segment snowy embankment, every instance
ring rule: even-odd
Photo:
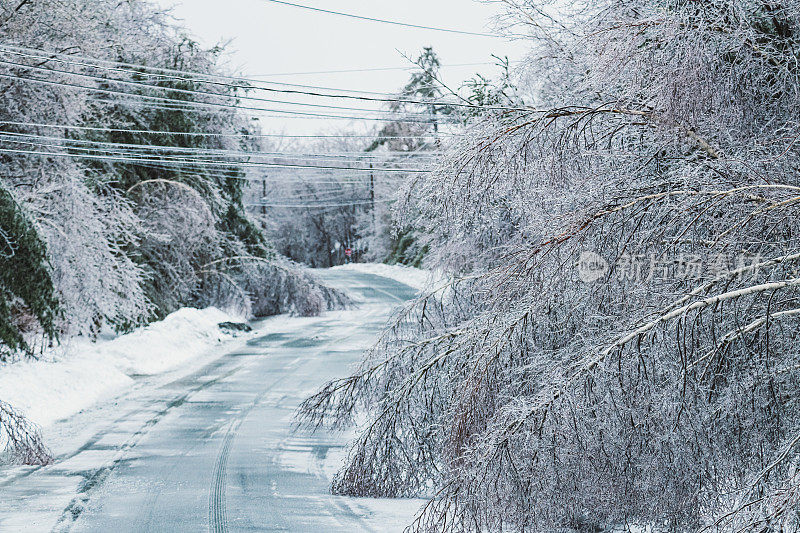
[[[376,263],[352,263],[333,267],[332,270],[347,270],[376,275],[388,278],[405,284],[420,291],[430,286],[431,283],[437,281],[437,276],[431,271],[416,268],[402,265],[391,265]]]
[[[183,308],[169,315],[163,320],[113,339],[94,343],[82,338],[68,339],[63,345],[48,352],[41,360],[11,363],[0,366],[0,399],[10,404],[32,421],[42,426],[46,426],[89,407],[100,400],[123,392],[134,384],[134,376],[158,374],[175,368],[191,359],[199,357],[221,342],[234,337],[219,330],[219,322],[238,321],[236,317],[213,307],[205,309]]]
[[[163,320],[112,339],[92,342],[84,338],[72,338],[64,340],[61,346],[48,351],[38,360],[0,364],[0,400],[5,401],[38,425],[46,426],[72,415],[101,401],[123,393],[133,385],[135,376],[150,376],[167,372],[207,353],[222,342],[234,337],[219,330],[218,323],[242,320],[213,307],[205,309],[184,308],[169,315]],[[428,286],[434,278],[429,271],[398,265],[372,264],[347,264],[333,269],[355,271],[390,278],[419,290]]]

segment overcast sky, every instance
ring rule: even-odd
[[[395,91],[406,82],[409,72],[401,70],[391,70],[330,74],[304,74],[300,73],[333,70],[408,67],[402,53],[415,57],[424,46],[433,46],[444,65],[492,62],[491,53],[517,60],[523,55],[524,45],[497,38],[453,34],[395,26],[319,13],[261,0],[157,0],[160,5],[172,8],[172,13],[188,30],[189,34],[208,47],[229,40],[229,65],[246,76],[260,76],[276,81],[384,92]],[[370,0],[293,0],[295,3],[349,13],[416,24],[479,32],[492,32],[492,18],[500,12],[499,4],[469,0],[401,0],[393,2]],[[341,121],[282,119],[263,119],[265,129],[304,134],[346,125]],[[447,83],[457,85],[477,71],[492,74],[497,70],[489,64],[481,66],[445,67],[443,74]]]

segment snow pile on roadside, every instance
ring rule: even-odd
[[[402,265],[391,265],[375,263],[351,263],[343,265],[332,267],[332,270],[345,270],[377,275],[395,280],[418,290],[422,290],[429,286],[434,278],[434,274],[430,271]]]
[[[87,343],[81,352],[57,362],[48,362],[43,360],[19,362],[0,366],[0,398],[33,422],[41,426],[46,426],[93,404],[114,391],[119,391],[132,385],[133,380],[106,361],[97,360]]]
[[[169,315],[163,320],[111,340],[92,343],[84,339],[71,339],[49,353],[41,360],[17,362],[0,366],[0,397],[40,426],[46,426],[92,405],[101,399],[122,391],[133,384],[131,376],[157,374],[174,368],[190,359],[201,355],[214,345],[232,337],[219,330],[218,323],[238,319],[216,308],[199,309],[183,308]]]
[[[238,320],[219,309],[211,307],[206,309],[183,308],[169,315],[163,320],[122,336],[98,347],[104,356],[110,359],[118,369],[127,374],[151,375],[167,371],[207,350],[210,345],[231,336],[221,333],[218,323]]]

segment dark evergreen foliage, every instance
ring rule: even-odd
[[[56,337],[55,319],[58,312],[58,304],[48,262],[46,248],[31,221],[9,191],[0,187],[0,361],[8,353],[2,349],[3,344],[11,350],[28,349],[20,325],[26,314],[32,315],[51,339]]]

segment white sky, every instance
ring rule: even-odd
[[[328,70],[398,67],[409,66],[401,52],[415,58],[424,46],[433,46],[444,65],[494,61],[490,55],[508,56],[513,61],[521,58],[525,50],[524,44],[496,38],[453,34],[401,27],[319,13],[260,0],[157,0],[157,4],[174,9],[172,13],[188,30],[189,35],[208,47],[228,39],[229,65],[245,76],[255,76]],[[371,17],[424,25],[479,32],[492,32],[492,18],[500,12],[499,3],[470,0],[395,0],[391,2],[371,0],[292,0],[296,3]],[[400,70],[370,72],[269,76],[264,80],[384,92],[395,91],[404,85],[410,73]],[[262,119],[263,129],[294,134],[305,134],[348,126],[346,121],[317,119]],[[445,68],[442,73],[446,83],[457,86],[477,71],[493,75],[498,71],[491,65]],[[329,100],[317,103],[341,103]]]

